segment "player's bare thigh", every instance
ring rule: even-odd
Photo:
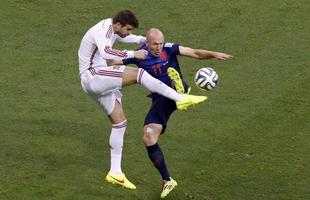
[[[164,127],[160,124],[152,123],[144,126],[144,133],[143,140],[146,146],[150,146],[156,144],[159,136],[160,136],[161,132],[163,128]]]
[[[130,67],[126,66],[124,72],[123,71],[122,87],[127,86],[137,83],[137,78],[139,69],[138,68]]]
[[[111,114],[109,115],[108,116],[112,124],[117,124],[122,122],[126,119],[121,103],[119,103],[116,99],[115,101],[115,105],[113,110]]]

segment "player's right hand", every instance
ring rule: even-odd
[[[233,56],[225,53],[218,52],[214,52],[214,58],[218,59],[219,60],[229,60],[233,58]]]
[[[141,50],[135,51],[134,52],[134,57],[140,59],[145,59],[148,53],[146,50],[142,49]]]

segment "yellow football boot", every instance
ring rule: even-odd
[[[123,186],[125,188],[132,189],[136,189],[136,186],[129,181],[126,177],[124,173],[123,173],[120,175],[112,175],[110,171],[106,177],[106,181],[110,182],[108,183],[117,184]]]
[[[173,82],[176,90],[179,93],[185,93],[185,91],[183,83],[181,78],[177,70],[171,67],[169,67],[167,71],[168,73],[168,75]]]
[[[164,198],[177,186],[177,182],[170,177],[170,181],[168,181],[164,182],[164,183],[160,197],[160,198]]]
[[[193,95],[185,94],[183,98],[179,101],[176,102],[177,109],[180,110],[185,110],[189,107],[194,106],[203,102],[207,100],[207,96],[197,96]]]

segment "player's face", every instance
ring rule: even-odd
[[[122,25],[118,23],[117,26],[118,27],[115,33],[119,35],[119,36],[123,38],[131,34],[132,34],[133,28],[133,26],[132,26],[128,24],[127,24],[124,26],[122,26]]]
[[[155,37],[147,41],[148,50],[152,53],[151,54],[157,57],[159,57],[161,54],[163,47],[164,43],[164,39],[161,37]]]

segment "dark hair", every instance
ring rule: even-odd
[[[128,24],[134,27],[134,28],[138,28],[139,27],[139,23],[138,20],[134,14],[134,13],[129,10],[121,10],[123,11],[119,11],[113,19],[113,24],[115,24],[119,22],[122,26],[124,26]]]

